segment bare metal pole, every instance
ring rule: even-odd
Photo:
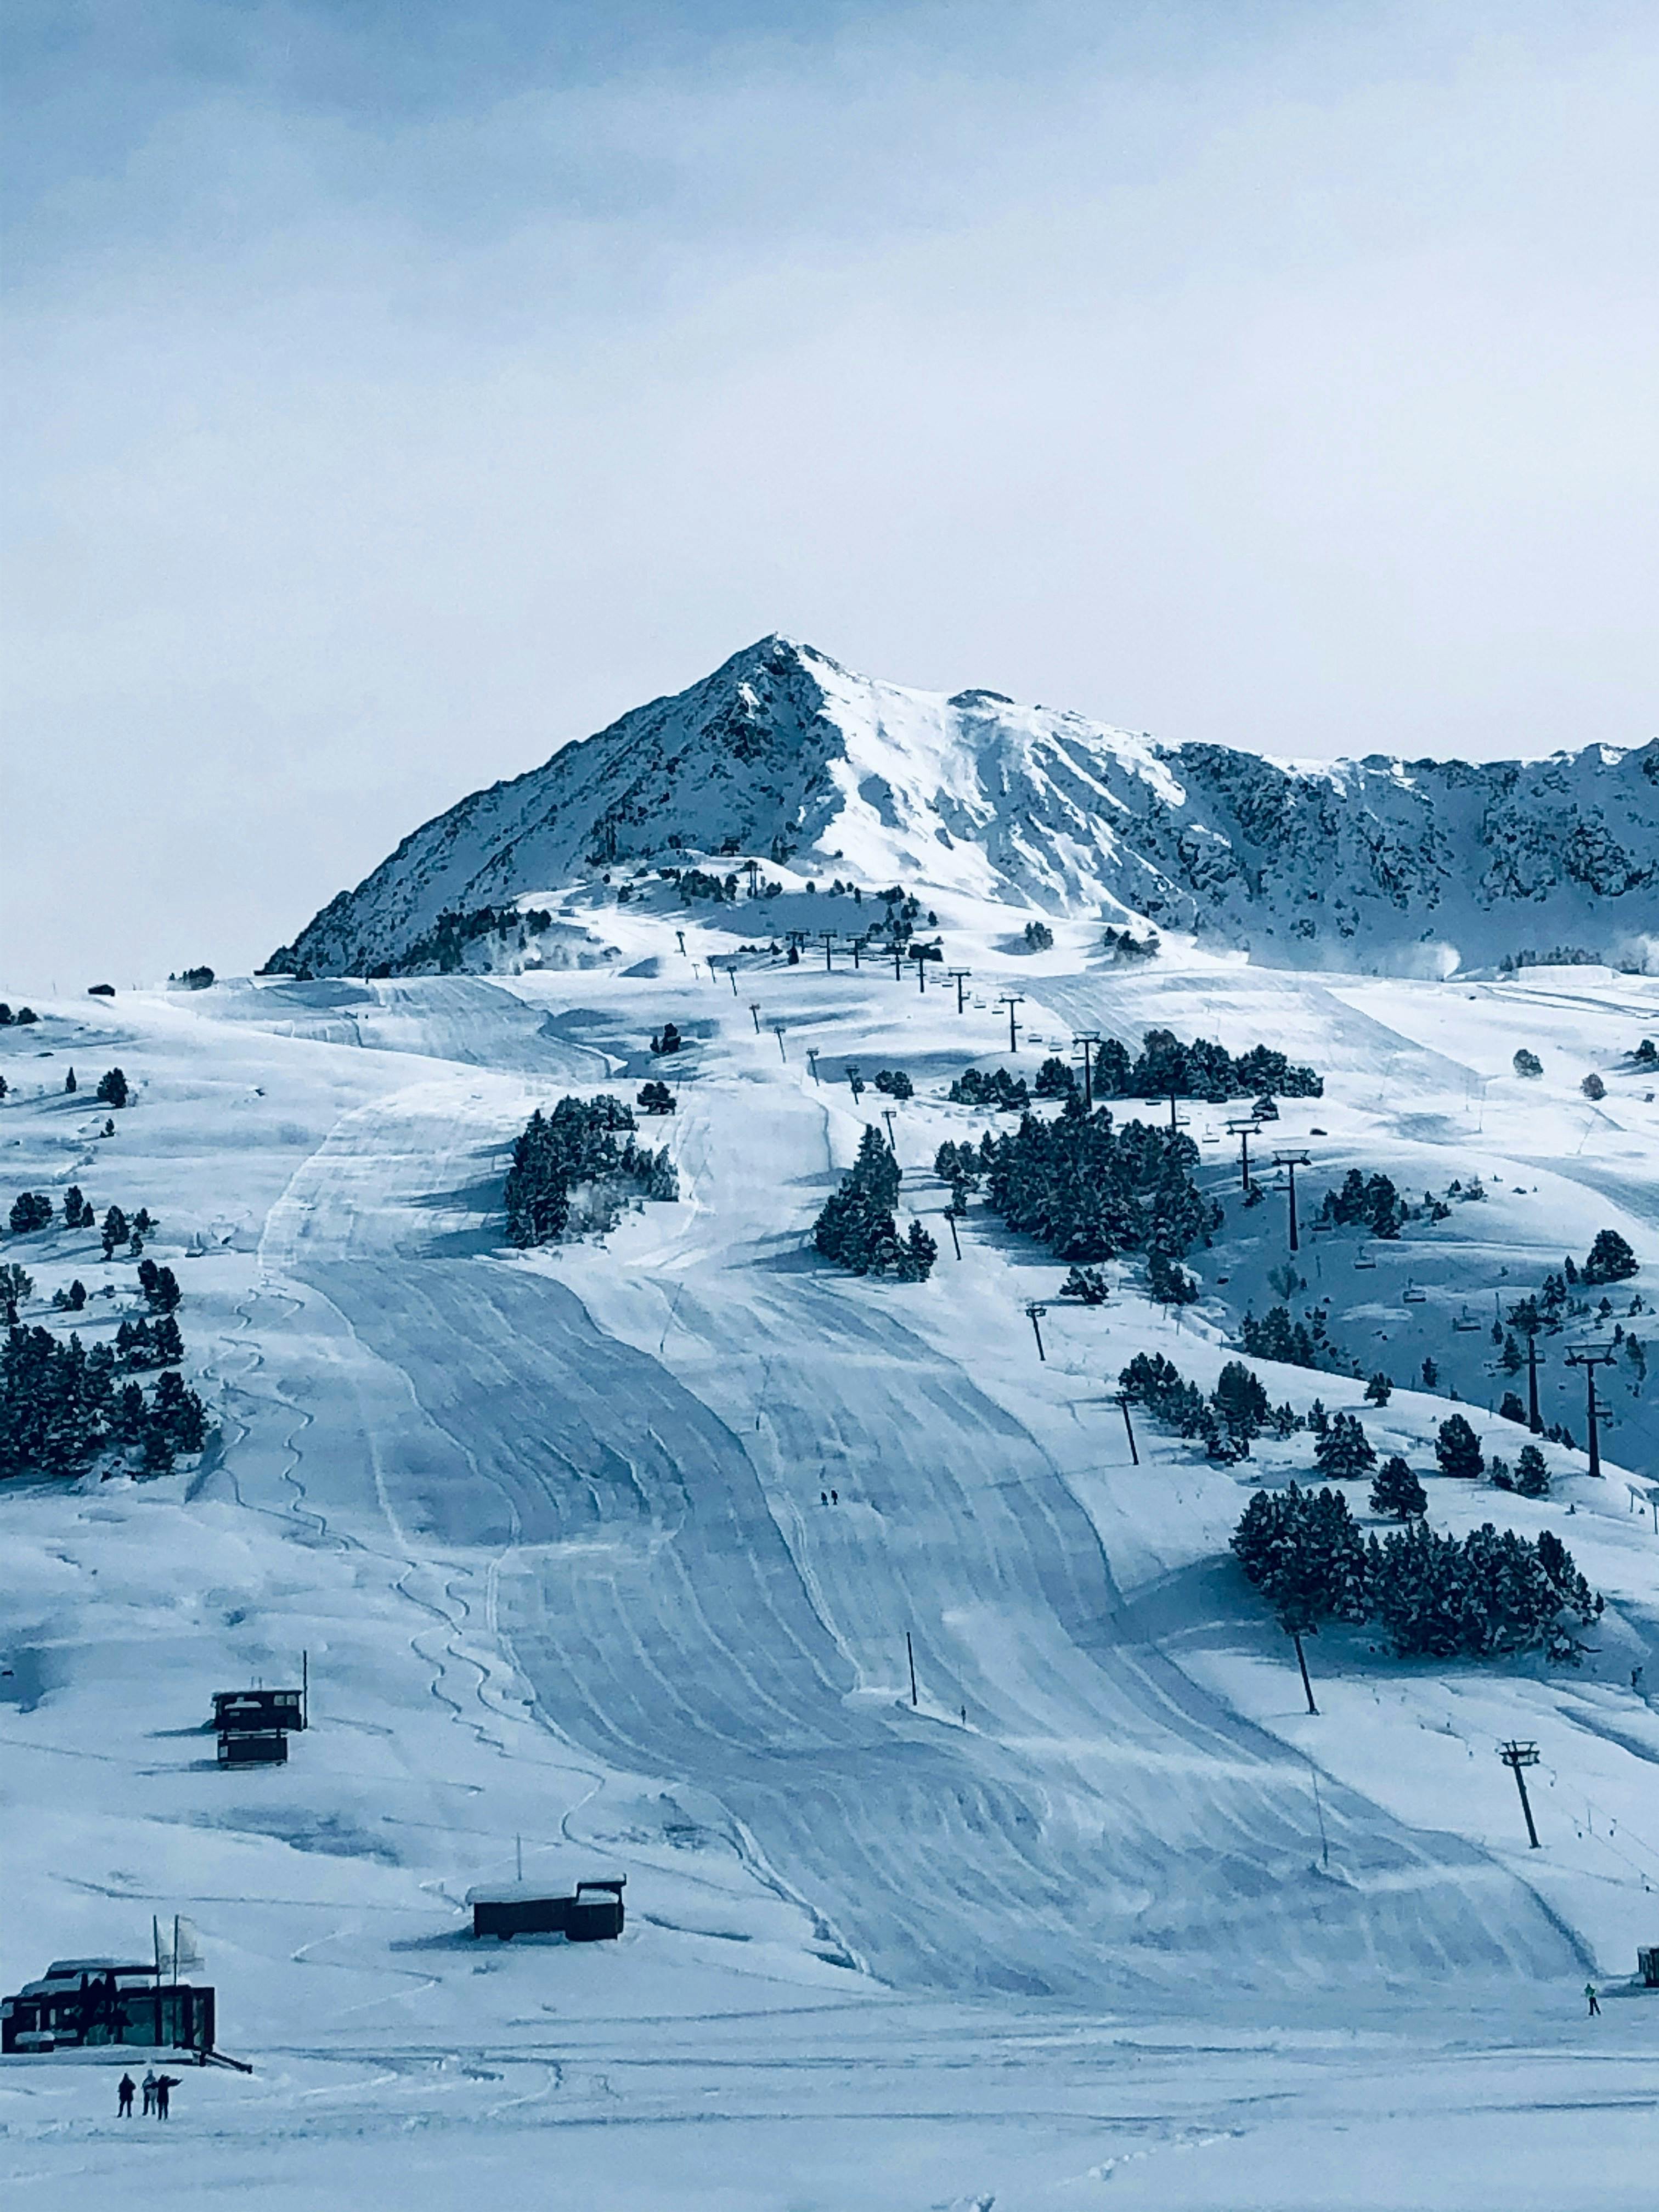
[[[1521,1801],[1529,1838],[1529,1849],[1540,1849],[1523,1776],[1523,1769],[1539,1764],[1539,1754],[1535,1743],[1510,1741],[1500,1747],[1500,1758],[1514,1774]]]
[[[914,1710],[919,1704],[913,1644],[911,1634],[908,1630],[906,1635],[907,1654],[909,1674],[911,1699]]]
[[[1046,1364],[1046,1356],[1040,1329],[1040,1320],[1047,1315],[1047,1306],[1036,1302],[1029,1302],[1025,1309],[1033,1326],[1040,1360]]]
[[[1310,1714],[1317,1717],[1318,1710],[1315,1701],[1304,1655],[1302,1636],[1299,1631],[1291,1630]]]
[[[1133,1465],[1138,1467],[1139,1463],[1139,1457],[1130,1412],[1130,1400],[1127,1392],[1121,1391],[1115,1394],[1115,1401],[1119,1406],[1123,1416]]]

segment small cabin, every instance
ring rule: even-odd
[[[623,1897],[625,1876],[579,1881],[573,1893],[557,1893],[541,1885],[520,1882],[478,1887],[467,1892],[465,1902],[472,1911],[474,1938],[493,1936],[504,1942],[520,1934],[562,1934],[572,1943],[617,1939],[625,1925]]]
[[[215,1992],[212,1988],[158,1981],[153,1965],[102,1960],[54,1961],[43,1978],[0,2000],[0,2052],[11,2055],[123,2045],[190,2051],[204,2061],[215,2048]]]
[[[217,1757],[220,1765],[272,1765],[288,1762],[288,1737],[283,1730],[275,1729],[221,1733],[218,1739]]]
[[[1638,1948],[1638,1970],[1645,1986],[1651,1988],[1659,1988],[1659,1947],[1650,1948]]]
[[[250,1690],[220,1692],[213,1695],[212,1728],[220,1734],[278,1730],[301,1732],[307,1726],[305,1692],[301,1689]]]

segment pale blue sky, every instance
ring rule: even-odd
[[[15,5],[5,86],[9,279],[8,814],[42,826],[7,843],[0,987],[248,964],[435,809],[779,628],[898,682],[994,687],[1154,731],[1304,755],[1377,750],[1492,754],[1651,735],[1656,562],[1659,22],[1650,5],[830,6]]]

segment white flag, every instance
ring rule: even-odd
[[[153,1917],[153,1932],[157,1980],[164,1977],[172,1983],[186,1975],[204,1972],[204,1963],[199,1931],[192,1922],[182,1916],[173,1916],[169,1934],[161,1922]]]
[[[200,1974],[205,1968],[199,1929],[187,1917],[175,1917],[174,1936],[173,1974],[175,1980],[191,1974]]]

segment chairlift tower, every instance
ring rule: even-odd
[[[1015,1010],[1018,1004],[1023,1003],[1024,994],[1008,994],[1002,997],[996,1002],[1000,1007],[1004,1006],[1008,1009],[1010,1041],[1009,1049],[1012,1057],[1018,1051],[1018,1033]]]
[[[1253,1117],[1244,1120],[1229,1121],[1226,1125],[1228,1133],[1239,1137],[1241,1148],[1241,1182],[1243,1189],[1248,1194],[1251,1188],[1248,1148],[1251,1137],[1261,1133],[1261,1126]]]
[[[1097,1032],[1074,1034],[1073,1040],[1073,1051],[1081,1050],[1083,1063],[1085,1112],[1092,1113],[1092,1085],[1093,1053],[1102,1042],[1101,1033]]]
[[[823,946],[826,972],[832,972],[832,950],[837,933],[832,930],[824,930],[817,933]]]
[[[957,1009],[959,1014],[964,1010],[963,994],[963,986],[971,976],[971,970],[949,969],[945,971],[947,977],[956,984],[957,993]]]
[[[1592,1343],[1571,1347],[1565,1355],[1568,1366],[1583,1367],[1586,1374],[1589,1472],[1593,1478],[1601,1478],[1598,1419],[1608,1415],[1612,1410],[1599,1402],[1595,1385],[1595,1373],[1598,1367],[1613,1365],[1616,1354],[1610,1345]]]
[[[1273,1158],[1274,1167],[1286,1169],[1288,1175],[1288,1208],[1289,1251],[1296,1254],[1299,1249],[1299,1240],[1295,1178],[1296,1167],[1311,1165],[1310,1156],[1306,1151],[1273,1153]]]

